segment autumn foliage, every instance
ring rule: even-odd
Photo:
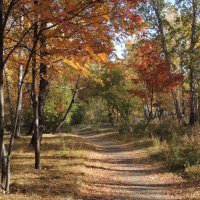
[[[138,43],[132,46],[133,50],[132,54],[131,54],[134,60],[133,62],[127,65],[128,68],[132,68],[137,74],[137,76],[131,80],[135,83],[143,83],[144,85],[142,91],[134,90],[130,90],[130,91],[139,95],[140,96],[145,97],[147,92],[148,93],[155,93],[159,94],[164,93],[168,93],[175,87],[180,84],[181,81],[183,77],[184,76],[180,73],[174,73],[172,72],[170,67],[170,63],[163,59],[162,56],[160,46],[158,42],[157,41],[147,40],[143,40]]]

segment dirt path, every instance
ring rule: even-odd
[[[171,173],[165,171],[160,164],[153,163],[147,156],[145,147],[128,150],[122,145],[116,144],[106,139],[102,139],[99,135],[95,135],[85,131],[80,131],[76,130],[76,134],[77,134],[91,142],[95,145],[96,149],[93,153],[89,152],[84,163],[85,168],[84,173],[85,175],[81,184],[80,193],[83,199],[91,199],[98,200],[103,199],[126,200],[130,199],[137,200],[165,200],[182,199],[196,199],[198,198],[186,198],[184,193],[181,192],[180,185],[185,183],[183,179]],[[192,194],[189,195],[192,197]]]

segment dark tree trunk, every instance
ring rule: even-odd
[[[4,68],[5,80],[7,95],[7,99],[9,106],[10,116],[11,130],[13,129],[14,119],[14,115],[13,102],[11,94],[11,89],[9,80],[8,75],[7,69],[5,65]]]
[[[44,35],[45,34],[41,34],[40,39],[40,56],[41,60],[40,67],[40,80],[39,87],[38,106],[39,124],[40,137],[40,141],[42,138],[42,134],[46,131],[45,118],[44,109],[47,97],[48,91],[49,82],[47,79],[47,66],[44,60],[44,56],[47,54],[46,49],[46,39]],[[35,145],[35,141],[34,128],[34,123],[32,123],[31,126],[29,133],[29,134],[33,135],[32,136],[30,143],[30,146],[34,146]],[[46,22],[42,22],[41,25],[41,29],[44,29],[46,26]]]
[[[32,82],[33,100],[33,104],[34,122],[34,135],[35,143],[34,141],[35,159],[35,169],[40,169],[40,142],[39,125],[39,121],[38,104],[38,95],[37,78],[37,69],[36,64],[37,66],[36,59],[36,51],[35,49],[33,54],[32,61]],[[36,22],[34,26],[34,35],[33,42],[34,44],[36,40],[37,41],[38,28],[37,21],[37,15],[35,20]],[[38,4],[38,1],[34,1],[34,3],[37,7]]]
[[[189,123],[190,125],[194,125],[197,120],[197,113],[195,109],[195,91],[196,93],[195,84],[195,74],[194,65],[196,64],[194,60],[194,52],[196,41],[196,30],[197,6],[197,2],[196,0],[192,0],[192,18],[191,35],[190,52],[191,56],[190,59],[189,68],[190,72],[189,75],[190,93],[190,112]]]
[[[40,49],[41,47],[40,54],[41,59],[40,68],[40,75],[39,92],[39,96],[38,98],[39,102],[38,109],[39,115],[40,133],[42,134],[46,131],[44,111],[44,108],[46,100],[49,81],[48,83],[47,78],[47,66],[44,60],[44,56],[47,54],[46,49],[46,39],[44,34],[41,34],[40,39]],[[42,22],[41,24],[41,28],[44,29],[46,26],[46,22]]]
[[[194,73],[192,67],[190,70],[189,80],[190,78],[190,114],[189,123],[190,125],[194,125],[197,120],[196,112],[195,107],[195,88],[194,77]]]
[[[34,120],[32,120],[29,131],[28,130],[27,135],[33,135],[34,131]]]

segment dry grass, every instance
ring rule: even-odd
[[[11,200],[20,200],[27,199],[42,200],[46,199],[50,200],[52,199],[57,200],[78,199],[78,195],[79,187],[81,183],[81,178],[83,175],[83,158],[85,153],[84,150],[91,150],[95,147],[80,137],[68,134],[59,134],[55,135],[44,135],[42,143],[41,158],[42,170],[34,170],[34,154],[33,149],[29,148],[30,137],[22,137],[18,140],[16,140],[13,151],[11,166],[11,194],[4,196],[0,195],[0,199]]]

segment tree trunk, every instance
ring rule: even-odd
[[[33,57],[33,61],[32,78],[32,82],[34,98],[33,106],[34,118],[34,139],[35,157],[35,169],[40,169],[40,142],[39,125],[39,121],[38,104],[38,97],[37,86],[37,82],[36,77],[37,79],[36,61],[35,54]]]
[[[6,161],[5,154],[4,139],[4,102],[3,85],[4,81],[3,78],[4,64],[3,55],[4,43],[3,39],[4,35],[3,22],[3,0],[0,0],[0,152],[1,160],[0,158],[1,166],[1,184],[3,193],[5,193],[6,183],[8,182],[5,171],[5,167]]]
[[[195,65],[194,52],[196,41],[196,27],[197,9],[197,4],[196,0],[192,0],[192,18],[191,35],[190,52],[191,55],[190,56],[189,71],[190,69],[189,76],[190,94],[190,112],[189,123],[190,125],[194,125],[197,120],[197,114],[195,108],[195,91],[196,93],[195,84],[195,72],[193,64],[194,65]]]
[[[19,138],[21,134],[20,132],[21,124],[21,116],[22,106],[23,94],[22,90],[23,74],[23,67],[24,66],[20,65],[18,71],[18,86],[19,100],[18,113],[19,111],[17,123],[17,127],[15,135],[15,138]],[[20,31],[22,34],[23,26],[23,19],[21,16],[19,20],[20,26]],[[20,49],[19,52],[19,58],[22,58],[22,53]]]
[[[17,125],[16,129],[15,138],[19,138],[20,136],[21,119],[21,117],[22,104],[23,96],[22,89],[23,73],[23,66],[21,66],[19,67],[18,76],[18,86],[19,84],[18,89],[19,100],[18,105],[19,103],[18,108],[18,116]]]
[[[5,65],[4,68],[5,80],[7,95],[7,99],[9,106],[10,116],[11,130],[13,129],[14,119],[14,115],[13,102],[11,94],[11,89],[9,80],[8,75],[7,69]]]
[[[47,80],[47,66],[44,60],[44,56],[47,54],[46,49],[46,39],[44,34],[41,34],[40,41],[40,57],[41,61],[40,66],[40,75],[39,92],[39,96],[38,98],[39,102],[38,109],[39,115],[40,133],[43,134],[46,130],[45,126],[45,122],[44,117],[45,119],[44,112],[44,108],[46,100],[47,94],[48,90],[47,92],[49,82]],[[41,26],[42,29],[46,27],[46,22],[43,22],[42,21]]]
[[[5,147],[5,145],[3,142],[2,153],[1,160],[2,164],[1,167],[1,185],[3,192],[3,193],[7,193],[9,191],[10,179],[10,168],[7,168],[7,155]]]
[[[190,87],[190,114],[189,123],[190,125],[194,125],[197,120],[197,118],[195,108],[195,88],[194,77],[194,73],[192,67],[190,70],[189,78],[190,82],[189,80],[190,85],[189,83]]]
[[[39,125],[39,121],[38,104],[38,95],[37,78],[37,69],[36,64],[37,66],[36,59],[36,49],[35,49],[33,54],[32,61],[32,82],[33,100],[33,104],[34,122],[34,131],[35,139],[34,145],[35,155],[35,169],[40,169],[40,142]],[[34,26],[34,36],[33,41],[34,43],[37,39],[38,30],[37,19],[37,15],[35,20],[36,22]],[[35,6],[37,6],[38,5],[38,1],[34,1]]]
[[[42,134],[46,131],[45,120],[44,109],[47,97],[49,82],[48,80],[47,82],[47,66],[44,60],[44,56],[47,54],[46,49],[46,39],[44,35],[45,34],[41,34],[40,39],[40,57],[41,61],[40,66],[40,80],[39,87],[38,106],[39,124],[40,137],[40,141],[42,138]],[[34,130],[34,123],[32,123],[29,133],[30,134],[33,132],[32,137],[30,142],[30,146],[34,146],[35,144],[35,136],[33,130]],[[41,29],[44,29],[46,26],[46,22],[42,22],[41,25]]]
[[[28,130],[27,135],[33,135],[34,131],[34,120],[32,120],[29,131]]]

